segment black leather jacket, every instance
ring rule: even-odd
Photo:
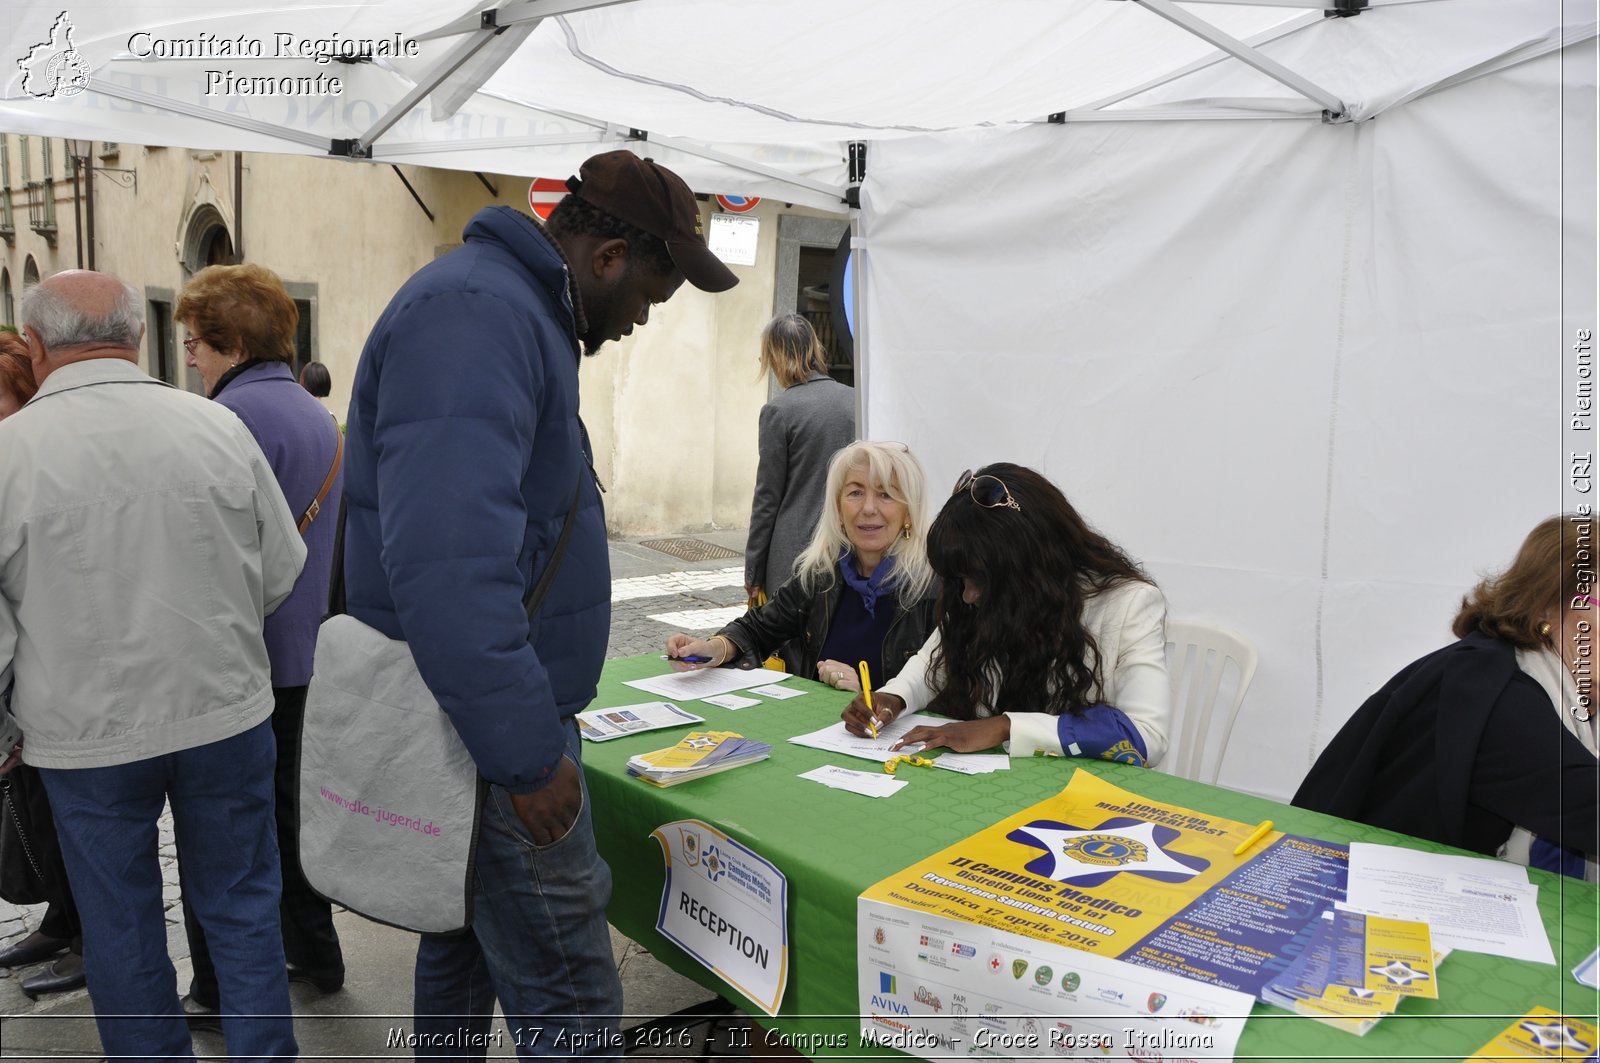
[[[844,585],[836,576],[830,587],[820,593],[807,594],[799,577],[788,580],[766,604],[751,610],[718,632],[733,642],[738,651],[732,663],[738,667],[756,667],[773,652],[781,652],[787,671],[802,678],[815,679],[819,651],[825,643]],[[891,604],[894,611],[881,648],[884,678],[873,677],[874,686],[893,678],[922,646],[934,629],[936,586],[932,586],[911,610],[903,607],[897,594],[880,597],[879,602]]]

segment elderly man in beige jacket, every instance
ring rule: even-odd
[[[217,963],[229,1052],[234,1058],[295,1058],[295,1047],[278,919],[279,875],[273,809],[272,691],[262,629],[264,616],[289,594],[304,563],[305,548],[267,461],[245,426],[228,409],[153,380],[136,365],[144,315],[139,292],[107,274],[73,271],[52,276],[23,295],[22,324],[39,390],[23,408],[0,424],[0,690],[12,685],[11,710],[23,728],[22,760],[40,770],[53,807],[73,893],[82,915],[86,974],[104,1049],[115,1058],[193,1058],[166,944],[156,821],[169,801],[190,888]]]

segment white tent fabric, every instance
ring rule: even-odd
[[[846,183],[843,143],[1042,119],[1047,114],[1085,108],[1218,57],[1214,47],[1136,4],[1095,0],[993,0],[976,19],[970,4],[953,0],[817,0],[752,3],[729,0],[640,0],[543,18],[529,34],[523,21],[470,60],[432,100],[407,100],[407,94],[478,32],[427,34],[478,22],[481,2],[451,19],[429,0],[366,0],[282,9],[240,5],[224,10],[205,0],[97,0],[72,6],[73,46],[91,73],[87,92],[38,98],[25,88],[26,62],[10,68],[0,83],[0,122],[12,131],[210,148],[325,154],[334,140],[362,140],[379,161],[548,176],[569,173],[597,144],[647,132],[650,151],[676,167],[700,190],[775,197],[838,210]],[[1272,0],[1273,7],[1194,2],[1185,6],[1230,37],[1255,41],[1321,20],[1312,0]],[[417,54],[351,66],[280,54],[313,45],[396,38],[420,37]],[[0,30],[22,58],[34,42],[49,42],[60,0],[11,0],[0,11]],[[245,96],[225,93],[235,78],[341,78],[338,96]],[[502,21],[581,6],[582,1],[535,0],[497,5]],[[373,126],[402,100],[405,109],[395,126],[374,137]],[[1267,109],[1289,90],[1267,80]],[[239,42],[260,47],[260,58],[237,55]],[[1435,0],[1424,7],[1446,7],[1462,0]]]
[[[1575,328],[1594,321],[1594,180],[1562,197],[1561,138],[1593,167],[1595,55],[1593,40],[1355,124],[1200,122],[986,131],[879,145],[864,189],[865,313],[871,347],[868,423],[873,435],[904,439],[923,456],[936,485],[979,463],[1008,459],[1046,470],[1091,521],[1146,562],[1177,615],[1234,629],[1257,646],[1262,658],[1219,782],[1284,797],[1344,719],[1404,663],[1443,643],[1460,597],[1484,571],[1507,564],[1532,524],[1564,507],[1564,373]]]
[[[0,7],[0,34],[23,62],[0,70],[0,130],[220,149],[328,154],[335,140],[359,142],[373,160],[562,178],[600,147],[625,143],[674,167],[699,191],[756,195],[839,210],[848,183],[845,141],[869,144],[859,223],[865,249],[860,376],[872,435],[904,438],[925,454],[936,482],[984,459],[1031,461],[1059,479],[1089,517],[1150,564],[1179,614],[1237,628],[1263,656],[1222,782],[1283,797],[1358,700],[1412,656],[1442,641],[1453,604],[1479,571],[1505,563],[1532,522],[1572,501],[1564,477],[1545,470],[1588,441],[1562,430],[1573,329],[1595,324],[1595,0],[1373,0],[1354,18],[1321,17],[1342,0],[1262,0],[1256,7],[1206,0],[994,0],[979,7],[950,0],[633,0],[506,0],[494,9],[504,34],[477,40],[482,3],[441,10],[437,0],[334,0],[292,8],[193,0],[86,0],[69,8],[87,90],[39,97],[39,75],[62,0],[10,0]],[[296,42],[420,37],[418,54],[353,65],[273,58],[281,32]],[[341,77],[340,96],[208,95],[213,70],[248,77]],[[261,41],[262,59],[216,56],[220,41]],[[1199,17],[1212,43],[1169,20]]]

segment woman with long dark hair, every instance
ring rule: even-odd
[[[963,475],[929,532],[928,559],[942,583],[936,632],[896,678],[873,695],[879,724],[909,709],[938,712],[959,722],[912,728],[900,743],[970,752],[1009,743],[1011,755],[1076,755],[1154,766],[1167,749],[1172,700],[1165,660],[1165,599],[1126,552],[1089,526],[1055,485],[1034,470],[1008,463],[997,463]],[[869,713],[860,697],[843,714],[848,731],[867,734]]]

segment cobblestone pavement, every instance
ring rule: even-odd
[[[666,636],[676,631],[707,634],[744,610],[742,563],[744,530],[722,530],[688,536],[696,543],[734,555],[688,562],[636,542],[613,540],[610,548],[613,576],[613,617],[607,656],[612,658],[662,650]],[[180,968],[179,991],[187,989],[187,946],[178,899],[178,872],[170,810],[160,819],[160,854],[170,956]],[[79,1002],[80,1010],[88,1009],[87,992],[81,991],[29,1001],[17,987],[18,980],[39,969],[38,965],[15,969],[0,969],[0,1016],[17,1016]],[[0,948],[13,943],[37,928],[45,906],[18,907],[0,899]],[[625,942],[624,964],[643,951],[636,944]]]

